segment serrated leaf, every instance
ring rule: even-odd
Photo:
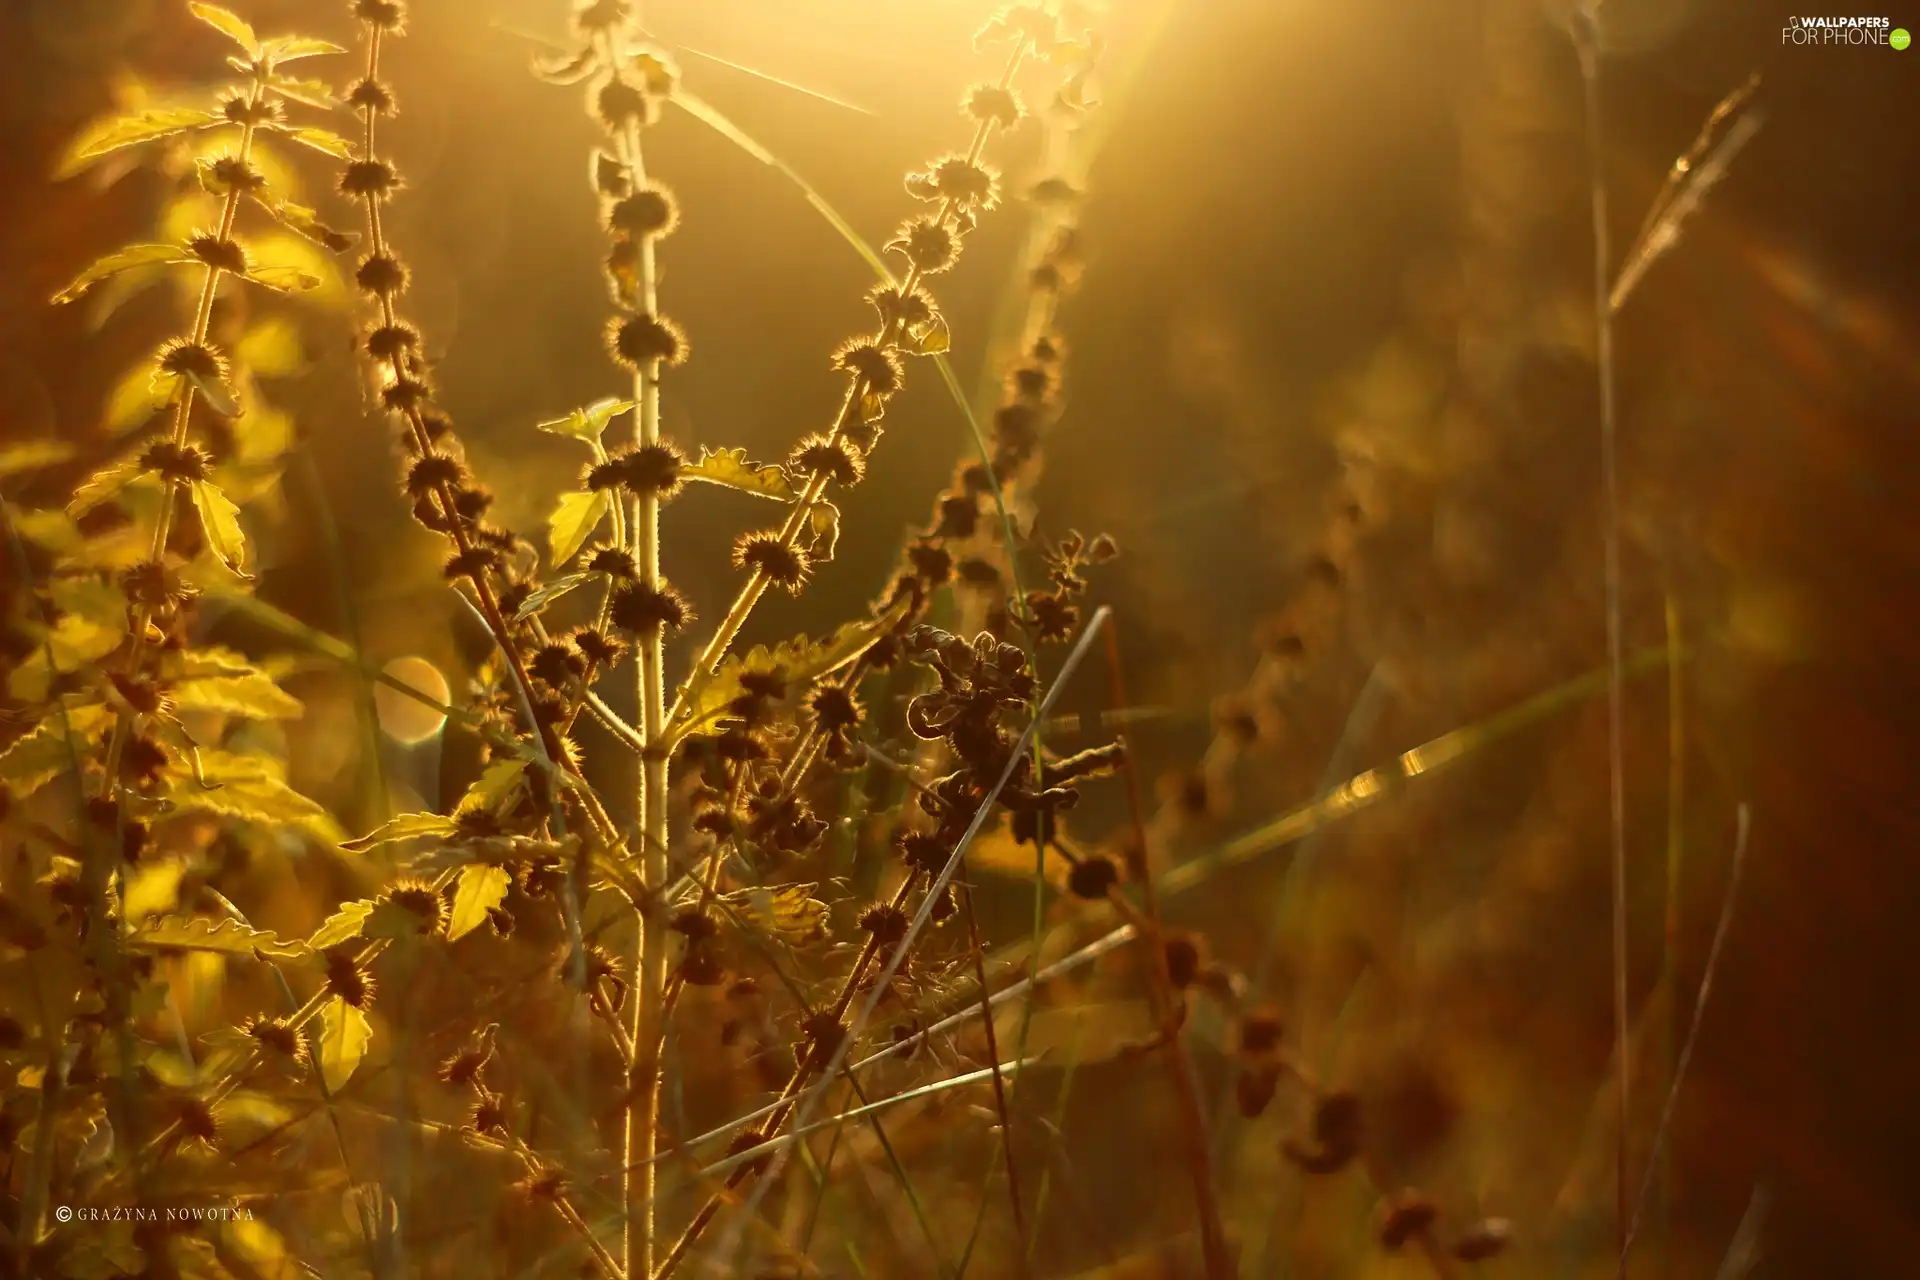
[[[334,997],[323,1006],[320,1032],[321,1042],[317,1047],[322,1075],[328,1089],[336,1092],[344,1087],[368,1051],[373,1035],[371,1024],[365,1012],[348,1004],[341,997]]]
[[[279,199],[264,191],[250,192],[256,202],[280,223],[298,235],[334,253],[343,253],[351,250],[358,241],[358,234],[341,231],[321,221],[315,210],[293,202]]]
[[[222,379],[206,377],[196,371],[189,371],[183,375],[199,394],[209,409],[223,417],[234,418],[240,416],[240,409],[234,392]]]
[[[777,465],[761,464],[748,461],[744,447],[718,450],[703,447],[699,461],[682,467],[680,474],[685,479],[716,484],[777,501],[793,501],[796,496],[791,479],[783,468]]]
[[[544,584],[529,595],[516,612],[516,620],[523,620],[558,599],[591,580],[593,575],[585,571],[563,576]]]
[[[549,520],[550,542],[550,564],[557,568],[572,558],[610,513],[611,495],[605,491],[595,492],[576,491],[564,494]]]
[[[245,21],[227,9],[198,0],[189,0],[188,8],[192,15],[237,43],[252,58],[257,58],[260,53],[259,42],[251,26]]]
[[[537,423],[537,430],[597,444],[613,417],[634,407],[634,401],[608,398],[572,412],[563,418]]]
[[[829,911],[828,905],[810,896],[817,886],[811,882],[770,887],[758,886],[722,894],[721,898],[750,926],[776,936],[793,946],[816,942],[825,937]]]
[[[521,783],[529,762],[520,756],[495,760],[487,766],[478,780],[470,786],[456,806],[455,815],[478,811],[497,810]]]
[[[353,940],[361,936],[365,923],[375,904],[371,899],[345,903],[323,923],[307,941],[306,945],[311,951],[321,952]]]
[[[815,562],[831,561],[834,556],[840,531],[840,512],[836,505],[825,499],[818,499],[810,506],[808,514],[811,542],[807,549],[810,559]]]
[[[86,755],[86,738],[104,728],[114,716],[105,705],[96,703],[83,706],[69,707],[64,718],[56,711],[47,714],[27,733],[10,744],[0,755],[0,779],[15,798],[23,798],[73,768],[76,756],[83,760]]]
[[[308,291],[319,287],[322,282],[319,277],[294,265],[252,265],[243,277],[248,282],[260,285],[276,292]]]
[[[304,714],[303,704],[278,686],[266,673],[254,668],[239,672],[191,680],[177,684],[173,691],[173,704],[181,711],[203,711],[259,719],[298,719]]]
[[[743,693],[742,677],[748,674],[764,674],[779,670],[791,683],[800,684],[819,679],[858,657],[901,621],[912,606],[911,596],[904,596],[882,616],[846,623],[823,641],[815,642],[804,636],[783,642],[772,649],[757,645],[743,655],[730,656],[706,681],[693,681],[685,692],[682,718],[668,733],[673,741],[711,719]]]
[[[476,862],[463,868],[460,875],[447,928],[448,940],[457,940],[486,921],[488,912],[497,907],[507,894],[512,878],[507,868]]]
[[[273,131],[295,142],[340,160],[352,160],[354,147],[347,140],[332,132],[318,128],[274,126]]]
[[[127,943],[136,948],[169,949],[243,956],[262,955],[273,959],[296,960],[308,958],[312,953],[306,943],[283,939],[270,931],[255,929],[225,917],[168,915],[155,918],[130,931]]]
[[[341,102],[328,85],[322,82],[275,75],[270,77],[267,82],[270,88],[287,99],[323,110],[335,110],[341,106]]]
[[[199,480],[192,484],[190,490],[193,503],[200,516],[209,548],[226,567],[238,576],[246,577],[243,567],[246,549],[245,537],[238,518],[238,507],[210,480]]]
[[[97,662],[120,645],[125,635],[125,625],[106,625],[76,614],[69,614],[62,617],[46,637],[8,676],[7,689],[10,696],[20,702],[37,703],[49,696],[54,672],[69,673],[78,672]]]
[[[0,479],[16,474],[58,465],[72,458],[76,451],[72,443],[56,440],[32,440],[0,448]]]
[[[186,870],[186,863],[179,859],[155,860],[143,857],[137,865],[123,873],[121,910],[124,919],[134,924],[178,906],[178,889]]]
[[[276,66],[285,63],[314,56],[323,56],[343,53],[347,51],[344,47],[322,39],[302,36],[286,36],[267,41],[261,51]]]
[[[197,261],[178,246],[161,244],[136,244],[107,255],[95,261],[68,285],[51,298],[54,305],[63,305],[77,300],[96,284],[122,272],[154,266],[190,264]]]
[[[151,109],[134,114],[106,119],[92,124],[70,143],[57,165],[53,175],[56,180],[71,177],[97,159],[118,150],[226,122],[224,117],[204,109],[178,107]]]
[[[951,333],[944,316],[936,315],[929,324],[916,327],[907,333],[901,347],[913,354],[927,356],[942,354],[951,350]]]
[[[179,393],[182,380],[176,375],[165,373],[157,368],[142,364],[134,367],[116,383],[109,396],[103,415],[103,423],[109,433],[120,435],[144,426],[169,405]]]
[[[420,838],[446,838],[457,834],[458,827],[451,818],[431,813],[414,813],[400,815],[388,821],[366,836],[344,842],[339,847],[348,852],[365,852],[385,844]]]
[[[162,800],[175,811],[210,813],[272,827],[296,827],[327,844],[336,845],[345,834],[322,806],[293,790],[276,770],[268,769],[261,757],[244,757],[221,751],[202,751],[203,767],[212,791],[177,771],[169,774]]]
[[[66,509],[67,515],[77,519],[96,506],[112,498],[142,474],[142,466],[138,458],[128,458],[112,464],[94,473],[78,486]]]

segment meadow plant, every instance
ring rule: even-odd
[[[232,79],[207,105],[153,107],[91,127],[66,153],[63,175],[142,146],[191,176],[199,230],[106,255],[54,298],[63,305],[173,271],[189,282],[179,329],[112,393],[118,448],[55,511],[5,504],[4,651],[10,729],[0,759],[0,1050],[10,1086],[0,1122],[12,1148],[4,1245],[13,1274],[28,1275],[538,1274],[562,1271],[661,1280],[707,1249],[725,1266],[743,1249],[807,1275],[817,1202],[797,1233],[760,1217],[764,1197],[829,1182],[844,1132],[870,1127],[944,1275],[948,1262],[878,1113],[952,1092],[987,1098],[1018,1242],[1006,1267],[1027,1270],[1047,1183],[1022,1179],[1014,1139],[1033,997],[1065,971],[1144,939],[1153,1033],[1121,1054],[1163,1057],[1177,1098],[1206,1274],[1236,1274],[1235,1242],[1220,1209],[1203,1091],[1186,1043],[1193,1002],[1208,1001],[1227,1025],[1230,1110],[1251,1124],[1290,1086],[1302,1121],[1277,1144],[1302,1177],[1360,1172],[1378,1197],[1378,1244],[1419,1252],[1439,1276],[1502,1253],[1511,1229],[1395,1185],[1370,1152],[1359,1097],[1308,1067],[1276,1006],[1195,932],[1162,926],[1156,861],[1219,815],[1233,762],[1275,735],[1279,696],[1305,659],[1315,597],[1274,628],[1248,690],[1219,704],[1214,745],[1147,810],[1126,742],[1060,753],[1042,732],[1059,694],[1103,634],[1116,683],[1119,645],[1088,578],[1120,552],[1106,535],[1043,535],[1032,494],[1068,368],[1060,311],[1085,266],[1067,138],[1086,111],[1101,45],[1092,15],[1074,3],[1014,3],[979,32],[998,69],[961,94],[962,144],[905,177],[916,209],[876,254],[872,326],[829,353],[841,394],[779,462],[668,437],[661,404],[693,344],[662,298],[659,261],[684,213],[649,162],[649,131],[675,107],[721,126],[624,0],[576,2],[567,47],[534,68],[545,81],[581,87],[599,135],[583,159],[605,241],[606,349],[622,388],[538,425],[583,451],[577,483],[553,496],[542,548],[501,522],[439,397],[388,208],[406,186],[385,127],[407,93],[386,71],[409,16],[400,0],[351,0],[351,43],[259,34],[224,7],[186,5],[232,45]],[[435,699],[333,641],[325,652],[475,734],[479,772],[448,812],[393,813],[357,839],[296,790],[260,727],[301,713],[277,665],[208,641],[203,602],[245,603],[252,561],[241,504],[270,494],[293,444],[264,395],[295,312],[252,316],[238,291],[296,295],[349,279],[362,298],[356,345],[397,442],[399,496],[444,549],[445,581],[484,626],[491,650],[465,696]],[[1037,115],[1049,131],[1019,318],[990,417],[869,608],[826,635],[740,649],[737,641],[769,591],[800,595],[835,556],[843,519],[908,375],[934,365],[965,409],[947,355],[956,339],[932,287],[1009,197],[995,144]],[[672,505],[692,484],[723,488],[776,515],[707,557],[740,584],[710,624],[661,570]],[[315,928],[263,928],[246,913],[246,866],[321,852],[356,860],[374,892],[341,900]],[[989,964],[966,854],[992,825],[1033,877],[1033,934],[1020,961]],[[1110,775],[1130,816],[1108,840],[1081,845],[1060,818]],[[474,1241],[424,1207],[419,1185],[488,1187],[489,1218]],[[1310,593],[1337,595],[1360,510],[1347,505],[1306,576]],[[328,160],[350,232],[295,199],[303,165]],[[588,740],[636,764],[637,793],[616,804],[601,792]],[[929,1078],[927,1069],[971,1025],[984,1036],[986,1067]],[[1070,930],[1106,918],[1119,929],[1060,958],[1042,911],[1050,898]],[[182,1000],[211,987],[220,1025],[194,1037]],[[60,448],[9,450],[0,477],[52,465]],[[634,718],[602,691],[632,661]],[[831,877],[844,837],[859,876]],[[1025,997],[1017,1029],[994,1010]]]

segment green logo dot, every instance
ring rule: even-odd
[[[1889,34],[1889,42],[1895,50],[1905,50],[1909,46],[1911,39],[1909,32],[1903,28],[1896,28]]]

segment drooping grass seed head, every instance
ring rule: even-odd
[[[855,338],[841,345],[833,354],[833,367],[859,378],[867,392],[885,398],[898,391],[904,380],[904,367],[898,352],[880,345],[870,338]]]
[[[806,551],[784,540],[777,530],[762,530],[741,535],[733,546],[732,561],[735,568],[760,573],[770,582],[793,594],[799,594],[811,574],[811,561]]]
[[[608,617],[613,626],[644,641],[663,631],[668,636],[682,629],[693,617],[692,607],[680,592],[663,580],[653,584],[638,582],[624,584],[615,590],[609,602]]]
[[[635,372],[658,363],[673,366],[683,363],[687,354],[687,343],[684,333],[676,323],[667,318],[644,314],[612,317],[607,326],[607,347],[616,362]]]

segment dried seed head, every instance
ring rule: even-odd
[[[645,314],[612,317],[607,328],[608,349],[617,362],[636,371],[657,361],[671,366],[683,363],[688,352],[684,332],[672,320]]]
[[[418,331],[404,323],[376,326],[368,332],[365,342],[365,350],[374,359],[391,363],[397,361],[403,356],[418,349],[422,340]]]
[[[406,267],[395,257],[385,253],[369,256],[356,270],[356,283],[364,290],[375,297],[388,298],[404,291],[407,281]]]
[[[176,606],[193,597],[195,591],[183,583],[177,573],[158,561],[143,561],[130,566],[120,577],[122,589],[132,603],[158,609]]]
[[[1175,934],[1163,938],[1165,960],[1169,979],[1176,988],[1184,989],[1192,985],[1198,976],[1204,961],[1203,949],[1199,939],[1193,935]]]
[[[446,921],[446,908],[442,894],[428,883],[412,879],[395,882],[381,896],[381,901],[393,904],[417,918],[422,932],[431,935],[443,933]]]
[[[709,946],[690,946],[680,962],[680,973],[683,981],[690,986],[709,987],[720,985],[726,979],[726,969]]]
[[[1022,103],[1013,91],[996,85],[983,83],[969,88],[963,103],[964,111],[977,122],[992,122],[1003,128],[1010,128],[1019,122],[1023,113]]]
[[[347,101],[355,107],[378,116],[390,113],[394,110],[395,101],[389,88],[376,80],[362,79],[348,92]]]
[[[469,1115],[469,1124],[477,1132],[483,1134],[500,1134],[505,1132],[507,1119],[504,1098],[500,1095],[488,1092],[481,1095],[472,1106]]]
[[[339,998],[352,1007],[364,1009],[370,1005],[376,986],[374,980],[357,963],[351,951],[345,948],[334,948],[325,954],[326,988],[329,994]]]
[[[876,902],[864,909],[859,919],[859,926],[882,945],[890,945],[905,937],[909,924],[908,918],[902,910],[887,902]]]
[[[339,182],[341,193],[357,198],[383,200],[401,185],[398,173],[391,165],[376,159],[351,161],[343,170]]]
[[[735,568],[759,572],[769,581],[797,595],[803,588],[811,572],[811,559],[805,551],[784,541],[777,530],[763,530],[742,535],[734,544],[732,559]]]
[[[951,852],[948,844],[932,833],[908,830],[900,832],[896,837],[896,843],[904,860],[910,867],[930,875],[937,875],[944,869]]]
[[[864,477],[865,457],[847,439],[815,434],[804,438],[789,457],[789,468],[802,475],[825,474],[842,487],[853,487]]]
[[[637,563],[632,553],[620,547],[604,546],[595,549],[588,562],[588,569],[624,581],[636,581],[639,576]]]
[[[652,444],[641,446],[618,456],[621,485],[637,496],[652,496],[663,501],[672,498],[682,486],[685,457],[671,441],[659,440]]]
[[[585,674],[585,660],[569,645],[557,642],[541,646],[527,662],[527,669],[533,677],[556,689],[562,689],[575,677]]]
[[[356,18],[374,28],[385,31],[399,31],[405,19],[405,7],[399,0],[355,0],[354,11]]]
[[[240,124],[275,124],[283,120],[285,115],[284,106],[279,100],[262,97],[256,101],[245,95],[235,95],[226,98],[220,102],[221,114],[230,122]]]
[[[244,275],[248,267],[247,255],[243,247],[237,242],[213,232],[201,232],[189,237],[186,247],[193,256],[210,267],[238,275]]]
[[[1101,855],[1095,855],[1084,858],[1073,867],[1068,878],[1069,888],[1073,894],[1083,899],[1093,900],[1105,898],[1110,888],[1119,882],[1118,868],[1111,859]]]
[[[416,412],[431,399],[431,388],[422,381],[404,375],[396,378],[382,390],[382,402],[389,411],[405,414]]]
[[[716,922],[703,911],[697,908],[685,908],[675,914],[669,924],[670,929],[680,933],[692,942],[704,941],[715,936],[718,930]]]
[[[898,391],[904,379],[904,368],[898,353],[880,346],[870,338],[856,338],[845,343],[833,353],[833,364],[836,369],[853,375],[861,380],[866,391],[885,398]]]
[[[917,218],[904,223],[886,248],[903,254],[921,275],[937,274],[950,268],[958,258],[958,242],[952,230],[943,222],[935,218]]]
[[[593,110],[608,131],[617,135],[623,132],[629,123],[636,121],[643,125],[651,123],[656,118],[657,108],[644,90],[616,77],[607,80],[592,91]]]
[[[677,227],[679,215],[676,202],[670,191],[661,186],[649,186],[624,196],[613,203],[607,211],[608,230],[637,238],[652,236],[665,237]]]
[[[1281,1072],[1279,1065],[1274,1063],[1262,1063],[1242,1067],[1236,1077],[1235,1088],[1237,1108],[1243,1117],[1251,1119],[1262,1115],[1276,1093]]]
[[[677,632],[694,617],[691,606],[682,594],[663,580],[654,584],[639,582],[625,584],[615,591],[609,604],[608,617],[614,626],[644,639],[663,628],[668,635]]]
[[[926,173],[910,175],[906,182],[909,193],[920,199],[950,201],[954,207],[985,209],[992,207],[997,198],[996,175],[990,170],[976,162],[960,156],[948,156],[936,162]]]
[[[573,24],[580,34],[589,36],[615,28],[625,21],[629,12],[629,5],[623,0],[583,0],[573,14]]]
[[[409,496],[417,500],[435,493],[443,486],[459,485],[465,479],[465,468],[456,458],[432,451],[419,457],[409,468],[405,484]]]
[[[1487,1218],[1475,1223],[1466,1230],[1454,1244],[1451,1250],[1454,1257],[1462,1262],[1475,1263],[1488,1260],[1504,1252],[1513,1238],[1512,1222],[1504,1218]]]
[[[448,581],[468,580],[478,582],[487,574],[500,568],[502,559],[500,553],[490,546],[474,545],[452,554],[444,565],[443,574]]]
[[[1380,1206],[1377,1231],[1381,1245],[1389,1251],[1397,1251],[1413,1240],[1429,1232],[1438,1218],[1438,1208],[1430,1198],[1417,1190],[1406,1189],[1387,1197]]]
[[[209,1101],[203,1098],[195,1097],[184,1100],[177,1115],[177,1121],[183,1134],[206,1148],[217,1147],[220,1131],[220,1122]]]
[[[581,627],[570,634],[569,639],[585,658],[603,668],[611,666],[617,662],[624,651],[624,644],[616,637],[594,627]]]
[[[140,465],[144,470],[156,472],[168,481],[184,484],[205,480],[210,473],[210,459],[206,453],[192,445],[176,445],[170,440],[161,440],[148,447],[141,456]]]
[[[1358,1096],[1350,1091],[1336,1090],[1322,1095],[1317,1101],[1313,1118],[1313,1133],[1315,1140],[1324,1147],[1357,1153],[1362,1135],[1362,1114]]]
[[[1240,1052],[1250,1055],[1264,1055],[1276,1052],[1281,1046],[1284,1034],[1284,1023],[1276,1012],[1264,1008],[1247,1013],[1241,1020],[1238,1030],[1238,1041]]]
[[[247,1019],[240,1028],[263,1047],[284,1058],[298,1062],[304,1058],[307,1044],[304,1034],[288,1019],[255,1016]]]
[[[933,298],[919,287],[907,292],[895,286],[882,286],[874,289],[869,296],[885,325],[911,329],[931,323],[936,313]]]
[[[164,344],[156,356],[162,372],[179,376],[191,376],[210,382],[223,381],[227,375],[227,362],[224,356],[208,344],[184,339],[174,339]]]
[[[822,684],[808,696],[807,705],[820,729],[829,733],[846,731],[858,726],[864,718],[864,710],[850,689],[834,684]]]

